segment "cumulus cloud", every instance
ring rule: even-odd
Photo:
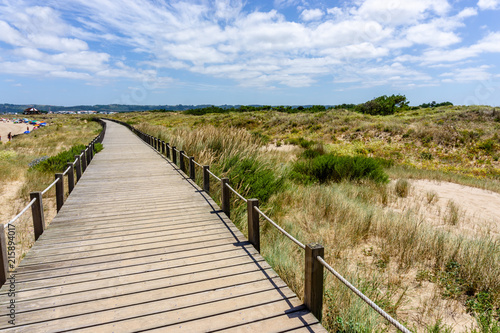
[[[300,15],[300,16],[303,21],[309,21],[318,20],[323,17],[324,14],[322,10],[320,9],[304,9]]]
[[[471,45],[465,44],[461,33],[467,19],[479,14],[476,8],[453,8],[447,0],[410,0],[404,1],[360,0],[329,8],[311,5],[311,1],[295,0],[274,0],[274,9],[252,6],[249,1],[237,0],[195,1],[104,0],[70,0],[63,2],[53,2],[41,7],[35,0],[18,0],[15,5],[0,6],[0,41],[9,45],[12,50],[5,54],[0,70],[5,73],[7,65],[20,66],[24,64],[36,74],[81,80],[124,78],[140,80],[146,77],[158,77],[158,72],[145,73],[147,67],[165,71],[186,71],[214,77],[233,80],[242,85],[264,87],[280,85],[299,87],[314,85],[322,78],[346,82],[369,82],[374,85],[389,81],[394,83],[409,84],[412,79],[424,85],[433,80],[423,69],[472,59],[485,52],[500,52],[500,33],[493,32]],[[479,0],[479,9],[494,9],[500,0]],[[119,56],[105,50],[110,43],[119,50]],[[157,78],[168,83],[170,78]],[[484,73],[492,68],[483,68]]]
[[[407,39],[414,43],[421,44],[425,44],[436,47],[443,47],[458,43],[462,40],[452,31],[446,31],[442,30],[439,26],[433,23],[426,23],[422,24],[416,25],[408,29],[407,34]]]
[[[500,6],[500,0],[479,0],[477,6],[482,10],[489,10],[498,9]]]

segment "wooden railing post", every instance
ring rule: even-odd
[[[208,170],[209,172],[209,167],[208,165],[204,165],[203,168],[203,188],[206,193],[209,193],[210,191],[210,176]]]
[[[76,178],[77,182],[79,181],[82,175],[81,162],[80,156],[79,155],[75,155],[76,162],[75,164],[76,174]]]
[[[90,161],[92,161],[94,156],[94,142],[92,141],[89,145],[89,149]]]
[[[81,153],[83,153],[83,156],[81,157],[82,173],[85,172],[85,171],[87,167],[87,162],[85,150],[82,150]]]
[[[305,274],[304,297],[304,304],[320,322],[322,318],[323,288],[323,265],[317,260],[317,256],[324,257],[324,249],[322,245],[318,244],[307,244],[305,250]]]
[[[0,223],[0,285],[2,285],[6,282],[9,277],[9,273],[8,256],[7,254],[8,250],[8,245],[7,240],[5,236],[5,227],[3,223]]]
[[[90,152],[90,148],[88,145],[86,151],[87,167],[91,162]]]
[[[165,141],[162,141],[162,150],[161,152],[164,156],[166,152],[166,145]]]
[[[58,181],[55,185],[56,191],[56,198],[57,212],[59,212],[63,205],[64,201],[64,181],[63,174],[61,173],[56,173],[55,175],[55,179],[59,180]]]
[[[259,218],[259,214],[254,208],[259,208],[259,203],[258,199],[247,199],[247,207],[248,229],[248,238],[250,242],[260,254],[260,241]]]
[[[189,175],[190,179],[195,180],[195,168],[194,157],[192,156],[190,157],[189,158]]]
[[[32,216],[35,238],[36,241],[44,231],[45,227],[44,214],[43,206],[42,193],[40,192],[30,192],[30,200],[36,199],[35,203],[32,206]]]
[[[180,168],[184,173],[186,172],[185,163],[184,155],[184,151],[180,151],[179,154],[179,164]]]
[[[167,159],[170,159],[170,144],[168,143],[166,143],[166,155]]]
[[[221,200],[222,204],[222,210],[229,218],[230,216],[230,192],[229,188],[225,185],[229,185],[229,178],[222,178],[221,181],[221,190],[222,196]]]
[[[75,185],[74,176],[74,167],[73,163],[69,162],[68,161],[67,165],[70,169],[68,172],[68,188],[70,194],[73,190]]]
[[[173,161],[174,165],[177,165],[177,154],[175,149],[177,148],[174,145],[172,148],[172,163]]]

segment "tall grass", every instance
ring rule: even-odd
[[[419,278],[417,272],[428,272],[425,276],[429,282],[440,286],[444,297],[473,302],[481,295],[487,294],[493,309],[500,307],[500,255],[498,239],[485,236],[464,237],[424,224],[415,211],[391,212],[385,208],[389,203],[397,201],[399,197],[388,185],[367,179],[361,183],[349,181],[347,177],[337,183],[315,181],[298,183],[289,178],[295,161],[278,152],[260,149],[266,144],[262,137],[242,128],[198,124],[194,127],[174,126],[168,120],[176,116],[166,115],[165,121],[155,117],[156,126],[136,119],[138,128],[147,133],[157,136],[194,156],[199,163],[208,165],[221,176],[228,176],[244,196],[262,196],[264,210],[279,224],[304,243],[319,242],[326,247],[326,260],[386,310],[415,329],[426,330],[436,324],[435,318],[428,318],[423,322],[415,322],[411,309],[405,308],[408,288]],[[326,292],[323,324],[332,332],[369,332],[387,329],[385,321],[344,288],[331,275],[326,275]],[[261,250],[264,257],[300,297],[303,291],[303,252],[266,223],[261,222]],[[341,112],[336,116],[330,113],[320,113],[313,115],[300,115],[286,121],[293,128],[330,117],[334,121],[350,124],[353,117],[369,124],[370,118]],[[452,180],[459,178],[480,187],[490,186],[483,181],[461,175],[449,176],[441,171],[422,171],[421,177],[433,176]],[[235,199],[232,203],[232,220],[246,233],[246,208]],[[396,178],[411,178],[413,166],[397,166],[384,170]],[[250,181],[261,170],[268,180],[274,177],[280,186],[270,186],[265,195],[258,194],[267,182]],[[385,131],[404,134],[405,127],[388,123]],[[271,113],[267,124],[279,125],[282,118]],[[264,120],[257,112],[249,127]],[[219,124],[230,119],[232,115],[218,115]],[[219,194],[216,185],[212,193],[217,198]],[[494,322],[499,320],[493,315],[489,317]],[[268,134],[275,130],[271,125]],[[192,122],[192,118],[186,118],[187,123]],[[321,153],[308,158],[317,158]],[[446,294],[448,289],[455,292]],[[449,271],[453,266],[453,276]]]

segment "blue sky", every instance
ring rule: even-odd
[[[471,104],[500,105],[500,0],[357,0],[345,1],[293,0],[245,1],[239,0],[189,1],[141,0],[0,0],[0,103],[69,105],[86,104],[255,104],[286,105],[360,103],[383,94],[405,94],[413,105],[434,101],[450,101],[456,104]]]

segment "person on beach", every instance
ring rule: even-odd
[[[12,138],[12,135],[10,131],[8,134],[8,141],[10,142]]]

